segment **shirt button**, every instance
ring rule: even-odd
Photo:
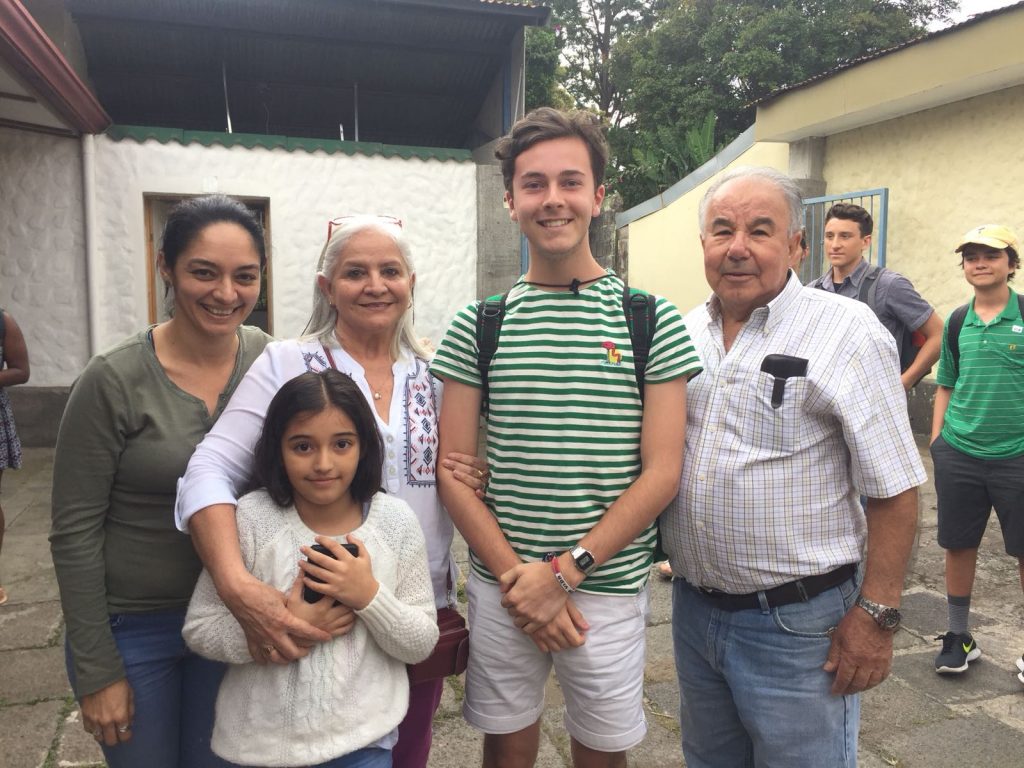
[[[700,475],[698,475],[698,480],[702,482],[705,481],[706,477],[706,475],[702,474]]]
[[[391,475],[395,475],[397,470],[393,467],[389,467],[388,470],[388,474]]]

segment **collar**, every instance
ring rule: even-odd
[[[1007,304],[1004,308],[989,324],[1005,320],[1011,323],[1024,324],[1024,318],[1022,318],[1017,295],[1014,290],[1010,288]],[[969,310],[964,322],[966,324],[982,326],[987,325],[978,316],[975,311],[975,300],[973,297],[969,303]]]
[[[787,310],[796,300],[804,288],[796,273],[790,268],[783,290],[765,306],[756,308],[751,313],[748,323],[755,320],[763,325],[766,331],[770,331],[780,323]],[[704,305],[712,322],[721,325],[721,307],[720,300],[713,292]]]
[[[851,284],[858,289],[866,274],[871,265],[862,257],[860,262],[851,274],[845,278],[839,285]],[[821,281],[821,285],[824,289],[832,292],[836,292],[834,277],[833,279],[834,268],[830,268],[828,272],[824,275]]]

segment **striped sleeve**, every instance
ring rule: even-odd
[[[645,374],[645,380],[654,383],[669,381],[684,375],[689,379],[701,372],[702,364],[678,309],[669,301],[661,297],[656,297],[656,329]]]
[[[476,311],[479,304],[475,302],[458,312],[449,327],[430,365],[431,373],[442,379],[450,379],[477,388],[481,388],[481,377],[477,366],[478,352],[476,340]]]

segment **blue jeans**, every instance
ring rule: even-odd
[[[189,651],[181,636],[185,611],[111,615],[110,625],[126,670],[127,680],[133,691],[135,711],[131,741],[111,747],[101,746],[109,768],[224,768],[230,764],[214,755],[210,749],[216,695],[225,670],[225,665],[202,658]],[[66,656],[69,679],[74,683],[74,668],[69,649]]]
[[[371,747],[367,747],[312,767],[315,768],[392,768],[392,750]]]
[[[833,676],[822,671],[830,644],[829,630],[837,625],[855,601],[859,585],[854,578],[807,601],[765,610],[725,611],[680,578],[673,581],[673,641],[681,698],[682,747],[688,768],[841,768],[856,765],[860,696],[837,696],[830,693]]]

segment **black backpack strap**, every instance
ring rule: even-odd
[[[645,372],[651,349],[656,325],[656,302],[654,297],[641,290],[633,289],[624,284],[623,293],[623,308],[630,336],[636,380],[641,401],[644,402],[644,392]]]
[[[476,337],[478,352],[477,366],[481,376],[481,414],[487,416],[489,409],[489,368],[497,347],[506,306],[508,293],[489,297],[478,304],[476,318]]]
[[[960,356],[959,343],[959,335],[965,320],[970,305],[968,303],[958,307],[950,314],[947,326],[947,342],[957,375],[959,375],[959,360]]]
[[[878,282],[878,278],[885,269],[876,265],[869,266],[869,268],[862,281],[858,291],[858,300],[867,304],[877,317],[876,298]]]

